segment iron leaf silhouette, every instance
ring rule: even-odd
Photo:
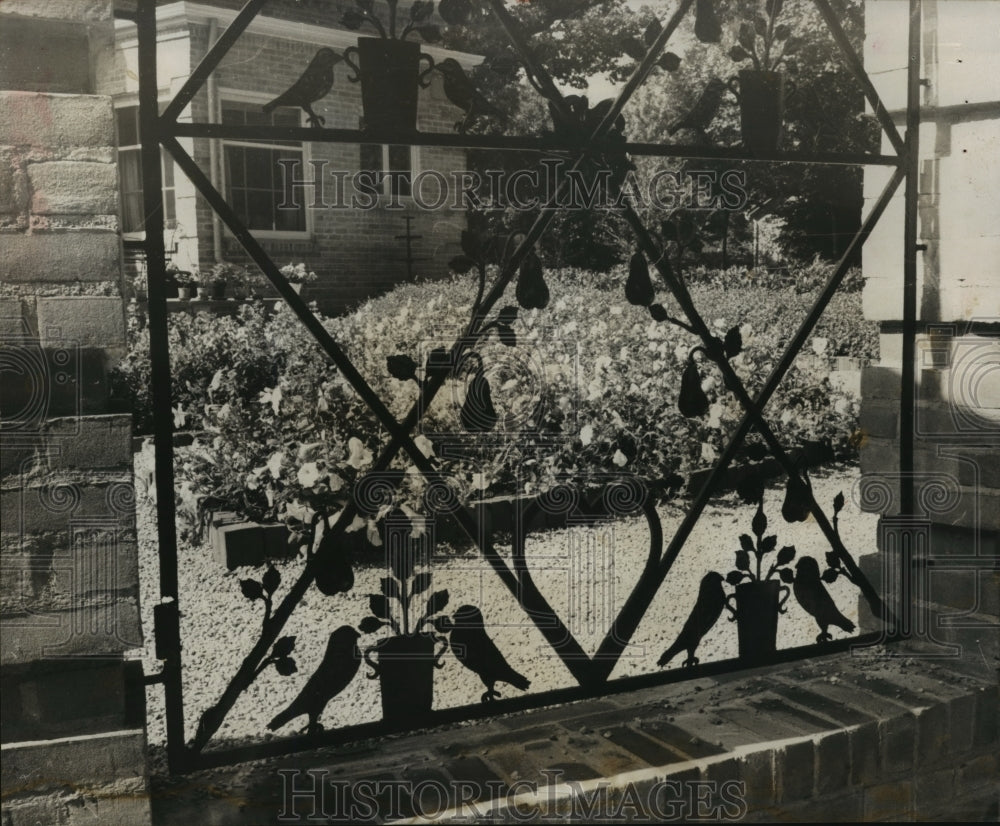
[[[373,616],[368,616],[363,618],[359,624],[359,630],[363,633],[373,633],[377,631],[381,628],[386,625],[386,623]]]
[[[268,595],[272,595],[276,591],[279,586],[281,581],[281,577],[280,573],[273,565],[269,565],[262,578],[262,583],[263,589]]]
[[[731,585],[736,585],[740,583],[743,578],[744,580],[745,574],[739,570],[735,570],[728,573],[726,577],[726,581]]]
[[[390,577],[383,577],[380,582],[382,594],[387,597],[399,599],[399,586],[396,580]]]
[[[667,52],[658,59],[657,64],[659,67],[669,72],[673,72],[677,70],[683,60],[678,55],[672,52]]]
[[[756,549],[752,538],[747,534],[741,534],[739,538],[742,550],[749,552],[752,552]]]
[[[516,346],[517,342],[516,334],[510,326],[505,324],[498,324],[497,329],[500,342],[504,345],[510,347]]]
[[[738,355],[742,350],[743,345],[741,333],[738,326],[734,326],[726,333],[724,343],[725,354],[728,358],[732,358]]]
[[[258,581],[251,579],[244,579],[239,582],[240,588],[244,596],[251,600],[263,599],[264,595],[262,585]]]
[[[653,320],[660,322],[666,321],[668,317],[667,311],[665,309],[661,304],[652,304],[648,309]]]
[[[390,375],[399,380],[403,381],[412,379],[416,381],[416,370],[418,365],[412,358],[404,354],[396,354],[387,357],[387,369]]]
[[[835,514],[840,512],[844,508],[845,504],[845,498],[842,491],[835,496],[833,505]]]
[[[838,570],[830,568],[823,572],[821,577],[823,581],[829,583],[833,583],[837,579],[838,575]]]
[[[449,599],[449,592],[446,590],[441,590],[433,593],[428,599],[426,606],[425,615],[428,616],[439,613],[447,606]]]
[[[780,566],[782,565],[786,565],[794,559],[796,551],[795,546],[785,546],[780,549],[776,558],[776,565]]]
[[[390,616],[390,609],[388,599],[384,595],[378,594],[371,594],[369,597],[369,609],[376,618],[387,620]]]
[[[658,19],[654,18],[647,26],[643,35],[644,40],[647,46],[651,46],[662,31],[662,25]]]
[[[837,554],[831,550],[826,553],[826,562],[828,567],[833,568],[839,568],[839,558]]]
[[[779,575],[782,581],[786,583],[792,583],[794,580],[794,575],[791,569],[787,568],[781,568],[779,571]]]
[[[442,0],[438,5],[438,14],[450,25],[463,25],[469,18],[473,9],[470,0]]]
[[[741,571],[748,571],[750,567],[750,561],[749,554],[745,551],[741,550],[736,552],[736,568]]]
[[[278,658],[274,661],[274,665],[277,672],[282,676],[289,676],[297,672],[297,666],[294,659],[288,656]]]
[[[270,655],[275,658],[280,658],[289,656],[294,649],[296,636],[292,635],[282,637],[275,642]]]
[[[420,572],[415,578],[410,592],[415,595],[423,592],[431,585],[431,574],[428,572]]]
[[[761,553],[766,553],[773,552],[777,545],[777,535],[772,535],[763,539],[761,545]]]

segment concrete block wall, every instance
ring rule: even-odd
[[[124,653],[141,645],[130,416],[111,408],[107,374],[125,349],[117,173],[111,98],[94,94],[96,55],[111,48],[111,0],[14,0],[0,4],[0,55],[36,53],[51,64],[59,94],[43,92],[45,78],[0,71],[0,343],[3,392],[0,401],[0,650],[3,824],[96,822],[140,825],[149,821],[141,668]],[[62,49],[69,31],[74,47]]]
[[[1000,213],[995,194],[1000,183],[1000,162],[994,149],[1000,136],[1000,104],[993,79],[1000,67],[990,28],[1000,14],[1000,1],[924,3],[921,69],[921,102],[918,242],[927,246],[918,256],[918,314],[913,465],[917,519],[899,529],[927,542],[926,552],[936,567],[914,575],[913,586],[924,591],[927,641],[942,652],[949,644],[956,662],[976,663],[995,672],[1000,660],[997,596],[1000,578],[995,568],[1000,530],[1000,478],[996,458],[1000,442],[1000,245]],[[903,187],[899,189],[864,250],[864,313],[881,324],[880,363],[865,369],[862,378],[862,508],[883,515],[883,525],[900,510],[899,425],[903,341],[901,331],[903,292]],[[866,5],[865,63],[898,126],[904,124],[907,2],[882,0]],[[879,552],[861,562],[876,580],[895,563],[895,542],[882,535]],[[885,169],[865,171],[865,199],[875,198],[888,176]]]

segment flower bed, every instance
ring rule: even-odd
[[[518,344],[507,347],[493,336],[477,346],[499,419],[488,434],[472,437],[462,426],[460,412],[470,374],[468,364],[446,383],[419,426],[418,447],[436,460],[462,501],[539,492],[566,475],[582,484],[626,471],[651,482],[685,476],[712,463],[741,417],[740,407],[711,366],[700,363],[709,409],[705,416],[687,419],[677,411],[680,377],[696,339],[677,327],[652,321],[645,309],[628,305],[623,296],[624,273],[594,274],[560,269],[545,274],[553,297],[546,309],[521,311],[512,326]],[[236,318],[175,315],[170,326],[176,424],[200,433],[191,446],[177,453],[180,499],[190,503],[205,495],[256,520],[284,518],[292,513],[337,513],[387,437],[384,430],[286,307],[268,317],[259,305],[247,305]],[[460,333],[475,291],[469,278],[403,286],[345,316],[323,322],[397,419],[403,417],[417,398],[417,384],[390,376],[386,359],[401,354],[422,365],[431,349],[449,345]],[[834,297],[806,354],[792,367],[769,406],[768,418],[784,445],[825,442],[842,454],[850,451],[858,413],[858,399],[829,383],[830,362],[837,356],[873,357],[878,329],[862,320],[857,292]],[[730,362],[752,393],[762,385],[814,299],[812,293],[697,283],[691,287],[695,302],[718,334],[739,325],[745,347]],[[140,425],[148,423],[148,345],[143,333],[118,373],[119,385],[133,396]],[[394,465],[401,479],[399,504],[414,513],[423,511],[424,482],[407,460]],[[449,458],[440,458],[446,444],[453,448]],[[671,315],[680,312],[660,296]]]

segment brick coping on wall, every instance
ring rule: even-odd
[[[996,820],[998,793],[997,682],[994,675],[963,669],[957,661],[925,659],[900,653],[891,658],[881,652],[846,653],[532,711],[472,723],[169,778],[161,776],[153,781],[154,824],[202,824],[325,823],[359,819],[364,809],[347,810],[342,804],[346,788],[359,795],[358,781],[374,781],[380,823],[390,814],[419,822],[593,821],[622,807],[618,820],[681,819],[764,821],[857,821],[947,819]],[[299,770],[295,789],[325,781],[323,796],[300,795],[293,817],[287,817],[283,770]],[[420,784],[422,806],[392,791],[395,780]],[[653,814],[634,808],[653,791],[661,795]],[[449,795],[438,807],[439,789]],[[682,808],[701,805],[701,814]],[[605,795],[591,811],[595,795]]]

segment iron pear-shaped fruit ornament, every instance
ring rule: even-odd
[[[714,0],[696,0],[694,32],[699,41],[706,43],[719,43],[722,36],[722,28],[715,10]]]
[[[681,381],[681,387],[678,402],[678,407],[682,415],[689,418],[694,418],[702,416],[708,411],[709,401],[701,386],[701,379],[694,357],[689,357]]]
[[[647,307],[654,301],[655,293],[650,278],[649,268],[645,258],[641,252],[635,252],[630,261],[629,274],[625,287],[626,298],[631,305]]]
[[[785,497],[782,507],[782,515],[786,522],[792,523],[806,521],[810,514],[810,491],[808,486],[808,478],[803,472],[803,477],[806,481],[805,485],[793,477],[790,477],[786,485]]]
[[[493,403],[491,389],[488,381],[480,368],[470,382],[460,414],[461,422],[466,431],[473,433],[485,433],[493,430],[498,422],[498,416]]]
[[[542,309],[546,307],[549,301],[550,293],[543,276],[542,263],[536,255],[530,254],[525,258],[520,267],[515,296],[519,305],[525,309]]]

